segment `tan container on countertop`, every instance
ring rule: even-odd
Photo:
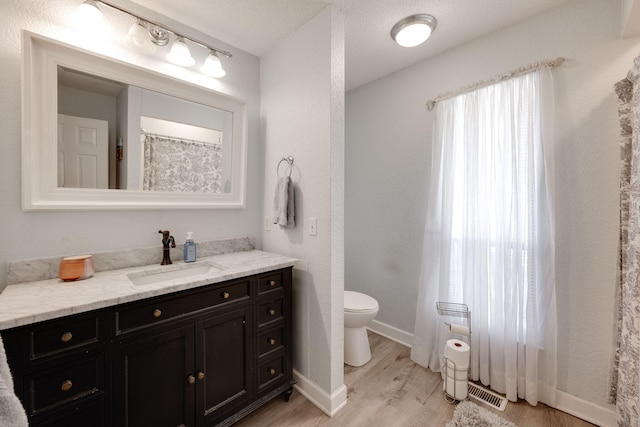
[[[81,255],[77,256],[66,257],[61,260],[59,270],[59,278],[64,281],[72,281],[84,279],[91,277],[94,273],[94,263],[91,255]]]

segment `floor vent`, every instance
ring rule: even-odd
[[[477,400],[490,406],[498,410],[503,411],[505,410],[507,404],[507,400],[506,398],[475,384],[471,382],[468,382],[468,390],[469,396],[473,399]]]

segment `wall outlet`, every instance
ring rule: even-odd
[[[271,227],[271,221],[269,216],[265,216],[264,219],[264,227],[265,231],[270,231]]]
[[[313,217],[309,218],[309,235],[314,236],[318,235],[317,234],[317,218]]]

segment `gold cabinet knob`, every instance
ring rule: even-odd
[[[270,308],[268,311],[268,314],[272,316],[274,316],[276,312],[274,309]]]
[[[270,286],[273,287],[277,284],[276,283],[274,280],[271,280],[269,283]]]
[[[230,293],[228,292],[224,292],[223,291],[222,296],[225,299],[229,299],[230,297]]]
[[[158,318],[161,317],[162,313],[163,312],[159,309],[154,309],[152,313],[154,317]]]
[[[276,374],[276,370],[273,368],[269,368],[269,372],[271,376],[272,374],[272,376]]]
[[[61,341],[65,343],[70,342],[73,337],[72,333],[68,331],[64,333],[63,333],[61,337]]]
[[[198,380],[202,380],[206,377],[205,376],[204,372],[201,371],[197,373]]]
[[[71,380],[67,380],[63,382],[61,386],[61,390],[65,392],[70,390],[71,389],[73,385]]]
[[[276,340],[272,338],[271,339],[270,337],[268,341],[269,343],[269,344],[273,346],[274,344],[275,346]]]
[[[187,380],[189,384],[194,384],[195,382],[195,377],[193,375],[189,375],[191,376],[188,376]]]

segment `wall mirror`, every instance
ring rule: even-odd
[[[22,170],[23,210],[183,209],[188,208],[243,208],[245,201],[247,132],[246,106],[243,102],[215,91],[100,55],[25,31],[23,36],[23,109]]]

